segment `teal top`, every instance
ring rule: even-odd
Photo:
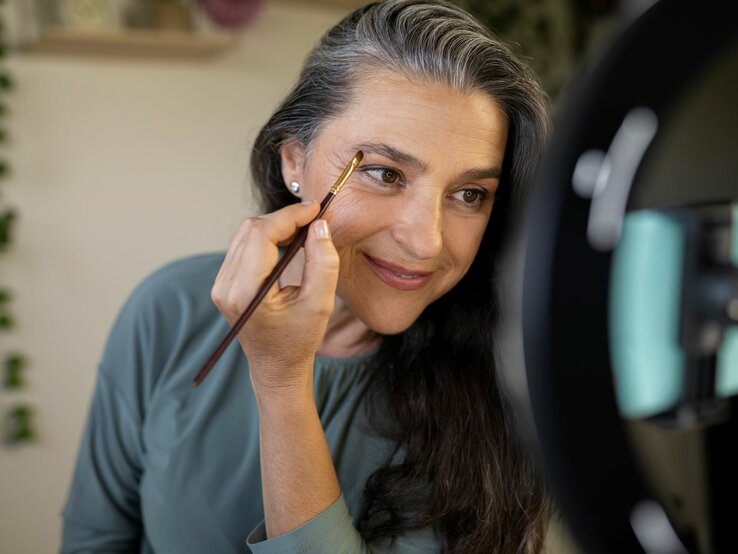
[[[331,553],[388,552],[407,553],[439,551],[439,541],[431,528],[409,533],[393,542],[364,542],[354,526],[365,505],[363,490],[368,477],[393,455],[393,444],[368,430],[363,400],[367,389],[370,354],[346,359],[316,358],[314,374],[315,399],[342,490],[341,496],[326,510],[291,532],[266,540],[264,528],[259,455],[258,415],[245,357],[237,341],[230,345],[206,380],[193,390],[192,378],[230,328],[210,300],[210,290],[225,254],[199,255],[171,263],[145,279],[126,302],[111,331],[99,366],[98,377],[64,513],[62,553],[131,552],[170,554],[237,553]]]

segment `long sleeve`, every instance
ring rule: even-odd
[[[138,482],[141,471],[142,444],[140,434],[141,423],[111,380],[101,367],[99,374],[79,452],[70,492],[63,514],[64,520],[62,554],[80,552],[139,552],[142,535],[138,493]]]
[[[406,533],[399,537],[391,544],[387,541],[365,542],[355,527],[344,498],[342,494],[331,506],[301,526],[286,534],[266,540],[263,521],[249,536],[246,542],[254,554],[319,554],[323,553],[340,554],[415,554],[440,552],[439,541],[431,528]]]
[[[169,554],[307,552],[338,554],[342,552],[413,553],[438,551],[432,532],[402,536],[393,546],[363,542],[349,513],[362,513],[364,483],[392,451],[392,443],[365,430],[362,407],[371,356],[348,359],[317,358],[315,369],[315,399],[343,493],[333,505],[291,533],[268,540],[259,537],[259,522],[264,519],[259,458],[258,412],[248,373],[248,364],[237,344],[226,350],[216,369],[197,390],[191,386],[192,379],[230,327],[210,301],[209,290],[223,259],[223,252],[184,259],[168,264],[144,280],[127,300],[112,329],[104,351],[64,513],[62,554],[136,552]],[[313,544],[313,550],[304,550],[304,544]]]
[[[118,315],[106,341],[69,491],[63,513],[62,553],[91,552],[146,552],[150,550],[145,537],[139,486],[144,468],[145,449],[143,431],[146,401],[164,356],[160,344],[165,343],[167,326],[159,323],[166,306],[177,306],[162,295],[156,277],[144,280],[129,297]]]

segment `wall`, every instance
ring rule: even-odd
[[[340,10],[269,2],[258,20],[245,32],[239,48],[209,61],[176,61],[58,56],[15,52],[8,63],[18,86],[8,99],[10,143],[4,150],[14,173],[2,183],[2,205],[15,205],[19,211],[14,244],[2,260],[0,282],[16,291],[12,307],[18,322],[16,331],[2,337],[2,352],[16,348],[29,356],[28,387],[23,394],[0,394],[0,411],[15,398],[27,400],[36,407],[39,442],[18,448],[0,447],[0,551],[14,554],[52,552],[58,549],[61,511],[101,351],[109,327],[126,296],[145,275],[171,259],[194,253],[225,249],[238,223],[255,210],[248,191],[248,151],[257,131],[294,80],[304,55],[321,34],[344,14]]]

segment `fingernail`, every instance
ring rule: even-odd
[[[330,234],[328,226],[326,221],[321,219],[315,223],[315,233],[317,238],[321,240],[330,240]]]
[[[302,205],[310,205],[315,203],[317,201],[313,200],[303,200],[299,203]]]

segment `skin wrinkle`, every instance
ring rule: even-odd
[[[498,105],[482,93],[463,94],[445,85],[422,79],[412,79],[384,68],[364,73],[361,81],[355,84],[352,101],[343,113],[326,122],[310,146],[309,158],[294,140],[282,147],[282,163],[285,186],[293,179],[301,183],[301,198],[321,200],[346,163],[361,145],[378,145],[365,151],[365,159],[333,202],[331,233],[341,261],[335,311],[319,353],[330,355],[356,354],[376,347],[377,334],[398,333],[411,324],[427,306],[459,282],[472,263],[491,212],[507,138],[507,118]],[[399,292],[380,281],[370,268],[364,254],[411,269],[433,271],[423,288]],[[360,168],[379,165],[400,171],[405,182],[384,187]],[[477,209],[464,207],[459,199],[460,189],[485,190],[488,196]],[[298,279],[302,269],[296,261],[289,274]],[[331,336],[348,327],[353,331],[341,333],[340,341]],[[351,345],[349,353],[340,346]]]
[[[352,146],[350,150],[360,150],[365,153],[375,153],[395,161],[401,164],[413,166],[417,170],[422,173],[427,171],[427,164],[413,156],[404,152],[385,143],[363,143]],[[493,167],[491,168],[482,168],[466,170],[461,173],[459,180],[467,182],[469,181],[489,179],[499,179],[501,175],[501,167]]]
[[[398,415],[401,434],[407,438],[408,464],[377,469],[365,485],[370,510],[360,515],[359,529],[365,539],[400,537],[417,523],[436,526],[444,538],[444,548],[454,552],[497,552],[509,554],[539,550],[546,523],[526,524],[510,491],[531,489],[531,496],[525,507],[527,513],[544,513],[547,504],[532,467],[510,447],[506,421],[501,418],[501,405],[486,369],[493,354],[487,337],[478,341],[475,331],[489,322],[478,312],[453,308],[467,304],[461,291],[452,291],[448,302],[441,300],[440,312],[428,311],[405,334],[383,337],[378,353],[381,363],[373,368],[378,377],[372,390],[376,403],[371,407],[372,421],[389,437],[400,437],[380,425],[387,410]],[[331,122],[343,116],[363,83],[356,75],[367,76],[367,69],[391,68],[405,78],[435,82],[467,94],[479,92],[507,114],[504,139],[487,136],[503,145],[509,140],[504,167],[504,190],[494,198],[496,221],[487,226],[482,264],[471,266],[470,286],[478,288],[482,308],[489,301],[487,261],[500,251],[496,233],[513,217],[549,130],[548,102],[534,76],[507,49],[469,16],[449,4],[387,0],[348,17],[326,34],[309,56],[296,85],[257,136],[250,167],[269,214],[294,201],[283,178],[296,178],[281,171],[280,146],[292,137],[309,147]],[[418,518],[393,520],[418,479],[431,475],[438,480],[432,499],[417,499]],[[457,328],[436,366],[424,363],[423,354],[428,349],[440,354],[434,329],[444,329],[449,318]],[[346,150],[356,129],[348,129],[341,148],[316,153],[315,159],[343,158],[340,167],[355,153]],[[314,488],[305,488],[298,472],[291,486],[274,485],[277,495],[283,490],[289,496],[302,489],[312,498]],[[284,450],[274,455],[292,456],[297,468],[305,466],[306,452],[295,452],[297,445],[286,440]],[[397,116],[383,143],[413,124]],[[389,80],[373,72],[369,88],[378,94]],[[485,362],[483,368],[466,359],[472,342]],[[489,469],[488,459],[509,471],[505,481]],[[463,150],[486,157],[488,146],[468,144]],[[292,416],[273,440],[277,442],[296,425]],[[448,452],[464,452],[464,467],[454,464]],[[373,110],[359,123],[372,123],[378,112]],[[468,435],[482,432],[475,450]],[[443,395],[428,386],[430,380],[441,384]],[[444,147],[435,137],[428,137],[429,146]],[[314,183],[328,182],[332,176],[326,172]],[[436,162],[448,156],[432,155],[424,158]],[[315,510],[326,506],[316,498]],[[433,340],[426,348],[421,344],[425,338]],[[481,122],[470,121],[470,132]],[[404,94],[397,102],[414,98]],[[458,135],[449,128],[449,140]],[[403,252],[386,248],[397,256]],[[449,174],[441,178],[449,185]]]

